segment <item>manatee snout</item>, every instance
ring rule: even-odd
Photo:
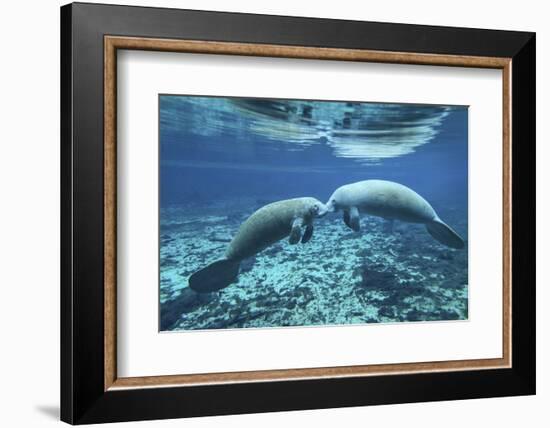
[[[324,206],[326,207],[327,213],[334,213],[338,211],[340,207],[339,207],[336,199],[333,194]]]
[[[312,210],[313,218],[319,217],[318,218],[324,217],[328,212],[330,212],[327,206],[321,202],[318,201],[313,205]]]
[[[327,212],[333,213],[337,211],[337,208],[335,203],[333,199],[331,198],[325,205]]]

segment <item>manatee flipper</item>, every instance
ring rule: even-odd
[[[449,247],[456,249],[460,249],[464,248],[464,242],[462,238],[450,227],[442,221],[437,217],[430,222],[426,224],[426,228],[430,235],[439,242]]]
[[[313,234],[313,230],[314,230],[313,224],[308,224],[306,227],[306,228],[302,237],[301,242],[303,244],[307,243],[311,238]]]
[[[345,224],[350,228],[351,228],[350,218],[350,214],[349,210],[344,210],[343,213],[343,219]]]
[[[289,239],[289,243],[293,245],[298,243],[300,240],[302,234],[301,229],[301,228],[303,224],[303,219],[301,218],[295,218],[293,221]]]
[[[360,223],[359,212],[357,207],[354,206],[350,208],[349,213],[350,216],[349,227],[357,233],[360,229]]]
[[[230,285],[237,277],[239,270],[239,262],[233,260],[221,259],[192,274],[189,279],[189,287],[194,291],[200,293],[204,293],[216,291],[224,288]]]

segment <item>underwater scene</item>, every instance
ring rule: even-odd
[[[173,95],[160,95],[159,100],[159,266],[159,330],[169,331],[463,320],[468,318],[468,110],[466,106]]]

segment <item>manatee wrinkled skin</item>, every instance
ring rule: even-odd
[[[304,197],[275,202],[267,205],[254,212],[240,227],[237,233],[229,244],[225,254],[225,258],[214,262],[193,274],[189,279],[189,287],[193,290],[200,293],[216,291],[226,287],[236,280],[238,275],[240,262],[245,259],[251,257],[284,238],[289,237],[290,244],[296,244],[300,241],[304,243],[308,242],[313,232],[313,220],[317,217],[321,217],[328,212],[324,204],[314,198]],[[304,226],[306,231],[301,233]]]
[[[315,217],[323,215],[326,211],[322,203],[314,198],[305,197],[280,201],[266,205],[255,212],[241,225],[236,235],[229,244],[225,257],[231,260],[241,260],[253,256],[273,244],[289,236],[295,219],[302,219],[304,226],[311,225]]]
[[[438,241],[452,248],[459,249],[464,248],[464,241],[456,232],[442,221],[429,203],[421,196],[411,189],[398,183],[382,180],[366,180],[341,186],[332,195],[326,205],[329,212],[344,210],[344,223],[357,232],[360,228],[359,219],[359,212],[380,217],[389,220],[399,220],[404,222],[425,224],[428,232]]]

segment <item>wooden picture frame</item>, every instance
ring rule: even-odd
[[[73,424],[380,404],[530,394],[535,393],[535,67],[535,35],[530,33],[239,14],[84,4],[75,3],[61,8],[61,130],[62,249],[61,338],[61,419]],[[503,93],[503,289],[502,358],[397,364],[333,367],[125,378],[116,375],[116,52],[120,49],[374,62],[502,69]]]

